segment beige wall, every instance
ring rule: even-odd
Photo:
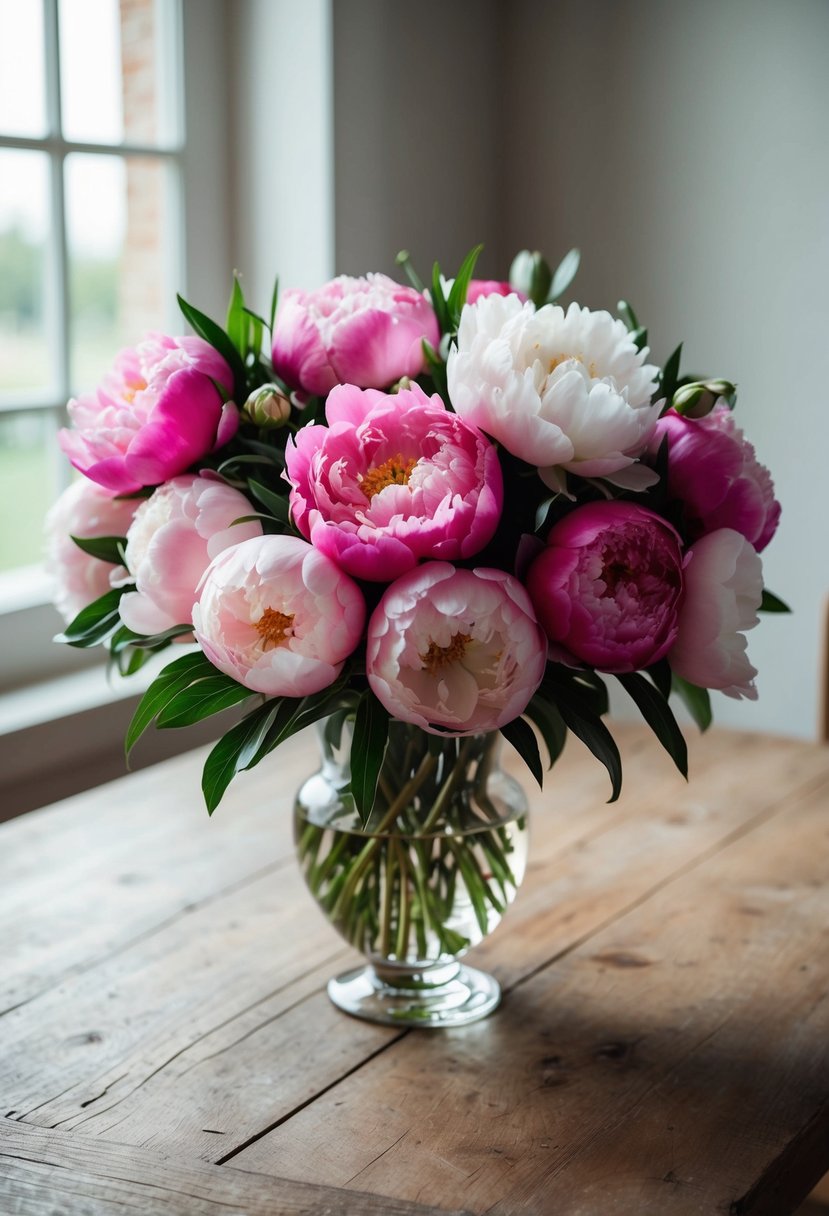
[[[819,610],[829,586],[829,503],[823,490],[829,441],[829,387],[823,367],[829,330],[829,2],[820,0],[528,0],[421,3],[408,0],[335,0],[337,266],[348,272],[386,266],[397,247],[407,243],[426,265],[434,254],[451,261],[478,238],[488,241],[487,273],[505,272],[511,252],[525,244],[544,249],[552,259],[574,244],[584,250],[576,297],[592,306],[611,307],[624,294],[649,324],[654,355],[661,360],[684,337],[689,368],[731,375],[740,383],[739,415],[763,460],[773,467],[784,510],[779,536],[766,556],[767,583],[795,607],[795,617],[768,619],[750,637],[750,654],[760,670],[760,703],[740,706],[716,696],[719,721],[810,736],[815,728]]]

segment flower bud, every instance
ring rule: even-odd
[[[722,401],[732,408],[736,399],[736,385],[723,379],[716,379],[686,384],[677,389],[672,400],[672,407],[677,413],[690,418],[699,419],[711,413],[718,401]]]
[[[283,390],[276,384],[267,384],[252,391],[243,408],[243,417],[263,429],[274,429],[282,426],[289,420],[291,412],[291,402]]]
[[[540,307],[546,302],[552,283],[552,271],[539,251],[532,252],[524,250],[517,254],[511,265],[509,277],[510,285],[521,295],[532,300],[536,307]]]

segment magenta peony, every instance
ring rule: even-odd
[[[87,538],[107,536],[121,537],[126,534],[138,504],[135,500],[118,499],[90,481],[77,479],[64,491],[49,510],[45,522],[46,544],[46,567],[53,579],[55,604],[67,624],[85,607],[110,590],[112,577],[124,573],[122,568],[91,556],[76,545],[72,537]]]
[[[313,425],[301,428],[286,450],[287,476],[292,485],[291,508],[298,529],[350,574],[366,580],[391,581],[424,558],[458,559],[474,555],[492,538],[500,517],[503,494],[501,469],[495,449],[477,429],[448,411],[438,395],[428,398],[416,384],[393,395],[346,385],[331,390],[326,409],[329,426]]]
[[[417,567],[389,586],[370,619],[367,634],[366,670],[373,692],[393,716],[436,734],[436,727],[461,735],[495,730],[521,715],[542,680],[546,661],[546,643],[525,590],[514,577],[498,569],[457,569],[448,563],[436,562]]]
[[[212,562],[205,575],[193,618],[197,640],[208,659],[220,670],[256,692],[271,696],[301,697],[321,691],[335,681],[345,660],[361,640],[365,617],[365,604],[358,586],[328,558],[297,537],[269,535],[250,539],[223,551]]]
[[[193,463],[230,440],[238,427],[238,411],[232,403],[225,404],[214,380],[230,393],[234,382],[226,361],[208,344],[197,337],[172,338],[154,334],[134,348],[121,351],[110,373],[96,391],[70,401],[68,408],[73,428],[60,431],[59,443],[72,464],[92,480],[120,495],[135,492],[143,487],[157,485],[188,469]]]
[[[689,533],[693,539],[721,528],[731,528],[741,533],[758,552],[764,549],[776,531],[781,509],[774,495],[774,486],[768,469],[757,461],[754,448],[744,437],[729,407],[720,403],[710,414],[698,419],[687,418],[671,410],[659,420],[649,448],[654,454],[666,436],[669,444],[667,484],[669,495],[682,503]]]
[[[690,548],[685,571],[685,598],[679,616],[678,637],[667,657],[676,674],[693,684],[720,691],[736,699],[757,699],[754,678],[757,673],[746,655],[747,643],[744,632],[760,622],[757,614],[763,591],[762,563],[753,546],[739,533],[731,529],[720,529],[701,538]]]
[[[424,370],[423,339],[438,347],[440,332],[430,301],[414,289],[400,285],[382,274],[371,274],[364,278],[341,276],[313,292],[287,290],[280,299],[273,337],[273,364],[275,372],[292,386],[311,394],[326,394],[339,383],[349,383],[364,388],[386,388],[404,376],[415,377]]]
[[[243,494],[222,482],[204,477],[185,475],[174,479],[159,488],[140,505],[127,535],[126,557],[128,569],[135,579],[136,591],[123,594],[119,605],[121,618],[128,628],[140,634],[153,635],[179,625],[191,623],[199,583],[212,558],[228,547],[262,533],[261,524],[254,519],[231,527],[235,520],[252,513],[251,503]]]
[[[665,655],[677,636],[677,619],[683,591],[683,561],[679,536],[665,520],[645,508],[623,501],[600,501],[576,508],[552,527],[545,550],[532,564],[526,582],[538,618],[553,646],[552,657],[595,667],[601,671],[626,673],[648,666]]]

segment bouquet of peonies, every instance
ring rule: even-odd
[[[757,623],[757,609],[786,610],[763,586],[759,554],[775,532],[780,512],[770,476],[733,420],[734,385],[680,374],[680,347],[661,369],[648,362],[647,334],[625,303],[620,316],[555,302],[568,288],[579,262],[574,250],[553,275],[539,254],[519,254],[508,283],[474,280],[476,248],[449,282],[436,267],[426,290],[404,253],[398,258],[412,285],[405,287],[380,274],[338,278],[315,292],[275,292],[268,321],[250,309],[236,280],[224,328],[179,299],[195,337],[152,336],[121,355],[97,391],[69,403],[72,428],[61,433],[61,447],[82,474],[49,513],[50,553],[69,645],[104,644],[122,674],[134,673],[156,651],[190,641],[148,687],[128,733],[128,750],[148,726],[182,727],[245,701],[243,715],[214,747],[205,765],[203,790],[211,812],[236,772],[252,766],[300,728],[328,716],[353,725],[351,796],[364,822],[371,811],[393,720],[450,738],[502,731],[541,781],[540,737],[554,762],[571,729],[608,768],[615,798],[622,782],[618,750],[604,723],[607,672],[621,683],[684,774],[687,750],[667,700],[677,691],[702,729],[710,722],[709,688],[737,698],[757,696],[744,633]]]

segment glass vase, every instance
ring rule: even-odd
[[[527,853],[527,801],[521,786],[499,767],[499,733],[456,738],[432,735],[406,723],[393,722],[369,822],[361,825],[350,790],[351,726],[339,716],[319,725],[322,767],[302,785],[295,803],[295,839],[301,869],[313,897],[338,932],[368,959],[365,965],[330,980],[327,993],[338,1007],[354,1015],[385,1024],[442,1027],[464,1024],[484,1017],[500,1003],[500,987],[493,977],[458,961],[498,925],[523,879]]]

